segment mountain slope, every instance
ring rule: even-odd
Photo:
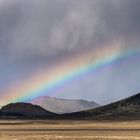
[[[7,105],[2,107],[1,110],[1,114],[4,116],[17,116],[17,117],[21,116],[28,117],[34,117],[49,116],[55,114],[53,113],[52,113],[48,111],[47,111],[41,107],[36,105],[33,105],[29,103],[11,103]]]
[[[72,100],[62,99],[46,96],[41,96],[43,97],[39,97],[31,101],[32,104],[35,104],[40,106],[47,110],[60,114],[69,113],[81,111],[97,107],[99,107],[99,105],[98,104],[94,102],[90,102],[83,100]]]
[[[123,119],[140,119],[140,93],[138,94],[137,94],[128,98],[124,99],[114,103],[93,109],[88,110],[75,113],[67,114],[60,117],[62,118],[85,119]]]

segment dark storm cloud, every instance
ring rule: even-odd
[[[126,42],[130,39],[134,38],[139,38],[140,33],[139,29],[140,21],[140,1],[136,0],[107,0],[103,1],[99,0],[93,0],[95,1],[87,0],[68,1],[62,0],[44,0],[40,1],[34,0],[26,0],[22,1],[12,0],[12,2],[7,1],[5,5],[0,7],[0,17],[1,21],[0,28],[0,38],[1,50],[7,52],[12,58],[16,59],[18,58],[25,59],[25,55],[29,59],[34,59],[38,57],[38,59],[50,57],[54,58],[59,53],[63,52],[75,51],[75,49],[90,48],[102,42],[112,40],[113,38],[125,40]]]
[[[107,26],[108,30],[111,30],[112,33],[116,33],[115,34],[124,38],[127,37],[137,37],[135,36],[140,35],[140,27],[139,29],[140,21],[140,13],[139,15],[140,9],[140,1],[136,0],[133,1],[129,0],[115,0],[117,1],[112,1],[112,3],[106,3],[104,8],[104,5],[101,9],[102,13],[102,19],[104,19],[105,23]],[[104,1],[106,2],[108,0]]]
[[[8,45],[7,45],[10,40],[10,39],[13,29],[15,29],[20,15],[19,13],[18,6],[14,5],[7,5],[3,7],[0,7],[0,52],[2,56],[3,52],[3,51],[8,49]]]

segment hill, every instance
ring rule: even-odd
[[[62,115],[61,118],[65,118],[78,119],[109,119],[107,120],[114,119],[140,119],[140,93],[135,95],[119,101],[100,107],[93,109],[88,110],[75,113],[65,114],[67,115]]]
[[[58,114],[52,113],[37,105],[33,105],[29,103],[21,103],[9,104],[3,107],[2,108],[0,111],[0,117],[3,118],[7,118],[11,117],[22,118],[20,117],[28,118],[43,119],[41,118],[48,119],[63,119],[61,120],[68,119],[73,119],[78,120],[82,119],[89,120],[122,120],[120,119],[127,120],[140,120],[140,93],[135,95],[119,101],[103,106],[92,109],[87,110],[74,113],[62,114]]]
[[[68,113],[77,112],[93,108],[99,107],[99,104],[98,104],[94,102],[90,102],[83,100],[74,100],[62,99],[46,96],[41,96],[43,97],[39,97],[31,101],[32,104],[35,104],[40,106],[47,110],[55,113],[62,114]]]
[[[2,116],[5,117],[45,117],[50,116],[55,114],[51,112],[50,112],[39,106],[30,104],[31,103],[11,103],[7,105],[2,107],[0,112],[1,116],[2,118]]]

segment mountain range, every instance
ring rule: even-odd
[[[63,115],[63,118],[65,118],[78,119],[76,118],[85,119],[116,119],[140,119],[140,93],[137,94],[122,100],[109,104],[104,106],[98,107],[97,108],[84,111],[74,113],[66,114]]]
[[[58,114],[62,114],[76,112],[87,110],[93,108],[99,107],[100,105],[95,102],[91,102],[84,100],[76,100],[61,99],[53,97],[47,96],[43,96],[39,97],[31,101],[30,103],[37,105],[38,105],[51,112],[57,113]]]
[[[56,114],[46,110],[43,108],[37,105],[34,105],[30,103],[16,103],[14,104],[12,103],[2,107],[2,108],[0,111],[0,118],[12,118],[10,117],[22,118],[26,119],[27,118],[32,118],[41,119],[43,118],[48,119],[46,118],[53,119],[76,119],[97,120],[121,120],[119,119],[128,120],[140,119],[140,93],[138,94],[137,94],[127,98],[113,103],[103,106],[92,109],[89,109],[87,110],[74,113],[60,114]]]

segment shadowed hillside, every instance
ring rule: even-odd
[[[63,118],[84,119],[140,119],[140,93],[138,94],[137,94],[128,98],[124,99],[114,103],[112,103],[108,105],[102,106],[104,107],[99,107],[97,108],[84,111],[75,113],[73,113],[61,116]]]
[[[4,117],[8,116],[6,117],[13,116],[22,117],[20,116],[28,117],[38,117],[45,116],[43,117],[47,116],[45,117],[52,115],[54,115],[54,113],[52,113],[48,111],[47,111],[43,108],[39,106],[30,104],[28,103],[13,103],[9,104],[5,106],[2,107],[1,112],[1,116],[6,116]]]

